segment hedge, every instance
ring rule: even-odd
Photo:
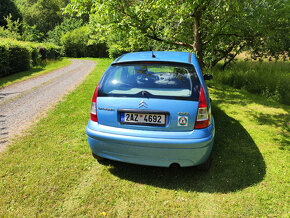
[[[106,44],[105,43],[101,43],[95,42],[96,41],[90,39],[90,34],[89,27],[87,26],[82,26],[70,32],[68,32],[62,36],[60,40],[65,52],[66,57],[108,57],[107,48]]]
[[[14,39],[0,38],[0,76],[3,76],[23,71],[30,69],[33,66],[40,64],[42,60],[47,59],[56,59],[62,55],[62,48],[48,43],[37,43],[18,41]]]

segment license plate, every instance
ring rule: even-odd
[[[154,114],[136,113],[121,113],[121,123],[125,124],[142,125],[146,125],[161,126],[165,126],[166,122],[166,115],[164,114]]]

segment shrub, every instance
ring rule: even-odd
[[[7,23],[6,26],[0,26],[0,37],[2,38],[6,38],[21,39],[20,29],[21,27],[21,23],[19,19],[18,19],[14,21],[12,19],[12,15],[10,14],[6,17],[4,17],[4,19]]]
[[[8,45],[4,44],[1,40],[0,42],[0,76],[4,76],[4,75],[8,74],[9,71],[10,73],[9,60],[9,50]]]
[[[24,70],[28,70],[30,67],[31,61],[31,57],[32,49],[25,45],[17,44],[12,43],[12,44],[9,45],[9,60],[8,64],[10,67],[11,72],[19,72]]]
[[[22,71],[27,70],[30,68],[31,54],[31,48],[20,42],[15,40],[10,40],[12,41],[1,39],[0,44],[0,60],[1,58],[0,67],[0,75],[2,76],[7,75],[13,72],[18,72]]]
[[[21,40],[25,41],[36,42],[40,42],[43,38],[44,34],[37,30],[36,25],[32,26],[28,25],[26,22],[22,22],[22,31]]]
[[[131,51],[127,50],[116,44],[113,44],[109,46],[109,54],[110,58],[117,58],[122,55]]]
[[[89,42],[91,41],[89,35],[89,27],[87,26],[83,26],[81,27],[76,29],[71,32],[67,32],[66,34],[62,36],[61,40],[61,44],[63,45],[65,53],[66,56],[73,57],[107,57],[107,48],[105,44],[101,44],[93,42]]]
[[[6,39],[0,38],[0,76],[4,76],[10,74],[16,73],[22,71],[28,70],[32,66],[39,65],[43,59],[55,59],[61,56],[62,52],[61,47],[46,43],[39,43],[25,42],[19,41],[12,39]]]
[[[52,30],[48,32],[47,33],[48,37],[46,41],[57,45],[61,45],[61,40],[60,42],[61,37],[67,33],[68,32],[70,32],[82,26],[83,25],[83,21],[81,19],[73,18],[65,18],[63,22]]]
[[[62,56],[63,54],[63,48],[59,46],[53,45],[55,44],[45,43],[39,43],[37,48],[39,49],[39,52],[41,55],[42,60],[47,59],[56,59]]]

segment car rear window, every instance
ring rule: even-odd
[[[139,97],[164,98],[198,100],[199,94],[200,83],[193,65],[182,64],[162,63],[132,63],[130,64],[117,64],[111,65],[103,76],[100,86],[99,96],[112,96],[135,97]]]

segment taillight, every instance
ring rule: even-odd
[[[200,95],[197,114],[195,125],[194,129],[200,129],[208,127],[210,123],[209,122],[209,114],[206,100],[205,95],[203,89],[203,88],[201,85],[200,91]]]
[[[99,83],[96,88],[93,96],[91,105],[91,109],[90,113],[91,115],[90,117],[92,121],[98,122],[97,115],[97,99],[98,91]]]

